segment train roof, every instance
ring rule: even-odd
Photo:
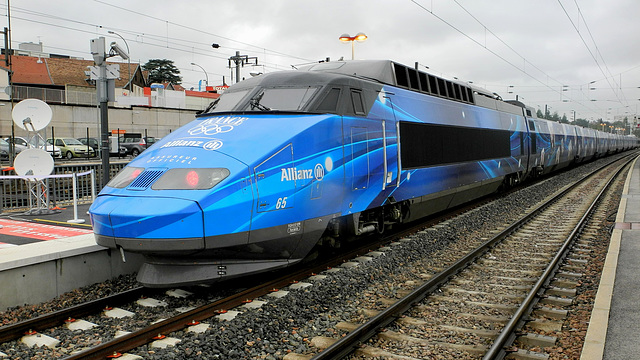
[[[258,86],[264,87],[275,86],[285,83],[290,86],[295,85],[346,85],[362,87],[389,85],[424,94],[458,102],[521,115],[525,110],[523,104],[513,104],[505,101],[498,95],[468,83],[446,79],[390,60],[353,60],[349,61],[340,61],[326,62],[305,66],[293,71],[280,71],[250,78],[232,86],[228,91],[233,92]],[[213,109],[209,107],[204,113]],[[530,111],[526,112],[530,116]]]
[[[515,109],[497,94],[471,84],[447,79],[389,60],[353,60],[351,61],[342,61],[324,62],[303,67],[298,70],[302,71],[332,73],[350,76],[395,86],[418,92],[451,100],[506,111],[518,113],[522,110]]]

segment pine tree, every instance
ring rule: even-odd
[[[180,85],[182,80],[179,69],[175,66],[172,60],[162,59],[151,59],[142,66],[143,70],[149,71],[149,83],[158,83],[169,82],[175,85]]]

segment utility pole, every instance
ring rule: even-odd
[[[98,37],[100,38],[91,40],[91,53],[94,59],[94,62],[97,68],[90,69],[94,78],[97,69],[96,88],[97,98],[99,105],[99,110],[101,127],[101,143],[102,177],[101,184],[103,188],[109,180],[110,176],[109,167],[109,147],[108,124],[108,99],[106,69],[105,37]]]
[[[108,114],[108,101],[115,101],[115,79],[120,77],[119,64],[106,64],[106,58],[114,56],[119,56],[125,60],[129,59],[128,53],[121,49],[115,42],[111,43],[109,55],[105,51],[105,37],[90,40],[91,52],[96,66],[89,66],[89,74],[91,80],[96,80],[96,85],[97,97],[99,104],[99,108],[101,128],[102,184],[103,188],[110,179],[109,156],[109,137]]]
[[[244,65],[249,63],[250,60],[255,60],[255,63],[251,65],[258,65],[257,58],[258,57],[248,57],[248,55],[240,55],[240,51],[236,51],[236,55],[229,58],[229,68],[233,67],[232,66],[231,63],[233,62],[235,63],[236,73],[236,83],[240,81],[240,66],[244,67]]]

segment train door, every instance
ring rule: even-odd
[[[363,190],[368,189],[371,169],[370,154],[370,133],[366,126],[351,126],[345,136],[348,146],[345,152],[345,172],[346,176],[351,177],[351,190]]]
[[[292,144],[288,144],[254,168],[254,174],[256,179],[257,197],[257,212],[271,211],[292,208],[294,204],[294,196],[296,188],[296,180],[307,174],[300,174],[293,161],[293,148]]]
[[[382,190],[386,190],[388,188],[400,186],[400,180],[401,164],[400,160],[399,123],[395,118],[395,113],[393,104],[390,95],[382,95],[383,100],[391,111],[392,118],[388,119],[381,119],[383,140],[383,179]]]

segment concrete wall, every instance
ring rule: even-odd
[[[123,263],[119,252],[110,250],[95,244],[92,233],[71,238],[45,241],[2,249],[4,254],[0,258],[0,289],[0,311],[16,306],[21,306],[25,304],[35,304],[50,300],[57,296],[75,289],[118,277],[120,275],[133,273],[139,269],[143,259],[139,254],[126,253],[127,262]]]
[[[110,107],[108,112],[109,130],[121,129],[129,133],[144,133],[146,128],[148,136],[162,137],[193,120],[196,114],[196,110],[139,107],[135,106],[131,108],[114,108]],[[53,115],[52,121],[46,129],[46,136],[51,137],[52,129],[57,137],[85,137],[88,129],[90,137],[99,138],[99,127],[100,121],[98,108],[90,106],[56,105],[51,104]],[[0,101],[0,135],[5,136],[10,135],[12,126],[11,105],[9,101]],[[27,137],[27,132],[15,126],[15,135]]]

